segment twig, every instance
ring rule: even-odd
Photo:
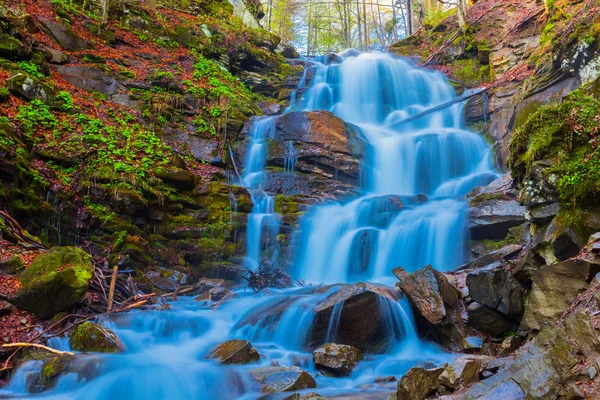
[[[110,283],[108,300],[107,311],[111,311],[113,303],[114,295],[118,272],[118,265],[115,264],[113,268],[113,272]]]
[[[62,355],[66,354],[69,355],[73,355],[75,354],[71,352],[61,351],[39,344],[32,343],[18,342],[19,343],[15,343],[5,344],[1,346],[4,348],[19,348],[32,347],[44,350],[55,354]]]
[[[229,152],[232,163],[234,167],[235,172],[240,182],[242,181],[242,179],[238,169],[234,158],[232,149],[231,144],[228,144]]]

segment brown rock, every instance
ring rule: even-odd
[[[402,377],[397,386],[397,400],[425,400],[427,397],[436,392],[439,385],[439,378],[445,369],[441,368],[438,368],[426,370],[422,368],[417,367],[411,369]]]
[[[422,333],[431,335],[437,339],[440,344],[453,351],[462,351],[464,339],[463,332],[463,324],[461,315],[458,291],[450,284],[444,275],[429,265],[405,278],[398,284],[410,301],[416,314],[424,323],[420,323]]]
[[[321,367],[338,375],[349,375],[362,359],[362,354],[359,349],[352,346],[334,344],[332,343],[321,346],[313,352],[314,361],[317,367]]]
[[[231,340],[221,344],[211,351],[211,352],[208,356],[209,359],[217,359],[222,364],[247,364],[259,361],[260,359],[260,355],[250,342],[245,340]]]

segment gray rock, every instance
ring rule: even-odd
[[[519,254],[523,247],[522,245],[515,244],[506,246],[498,250],[487,253],[479,257],[474,260],[469,262],[458,268],[458,271],[462,271],[482,268],[505,261],[511,259],[515,257]]]
[[[480,331],[481,332],[489,334],[493,336],[498,336],[516,327],[516,324],[503,314],[494,309],[478,303],[474,302],[467,307],[468,319],[468,325]]]
[[[455,359],[451,364],[447,366],[439,377],[440,384],[449,389],[454,390],[460,385],[464,385],[466,386],[478,382],[480,373],[483,367],[481,357],[462,356]]]
[[[507,268],[499,267],[497,268],[492,266],[468,274],[466,280],[472,300],[496,310],[515,320],[520,320],[524,310],[525,301],[528,294],[528,289],[521,283],[517,280]]]
[[[511,200],[491,200],[471,207],[469,211],[469,227],[471,231],[472,240],[497,240],[504,239],[508,233],[510,228],[521,225],[526,222],[525,217],[525,208],[515,201]]]
[[[525,218],[529,221],[536,224],[544,224],[548,223],[558,214],[560,207],[560,203],[552,203],[548,204],[543,204],[534,206],[526,209]]]
[[[539,329],[548,321],[555,321],[581,292],[587,288],[590,281],[600,270],[600,265],[592,264],[583,260],[570,260],[561,263],[543,268],[533,273],[533,284],[527,307],[521,325],[523,329]]]
[[[263,393],[275,393],[289,391],[293,391],[316,387],[316,382],[310,374],[298,367],[264,367],[256,369],[250,371],[250,375],[258,385],[260,389]]]
[[[125,86],[120,83],[115,79],[107,75],[99,69],[93,67],[83,66],[56,66],[55,68],[57,72],[73,85],[83,90],[90,92],[99,92],[110,96],[119,90],[124,90]]]
[[[41,20],[42,30],[52,37],[62,48],[68,51],[79,51],[91,48],[90,44],[86,41],[78,36],[72,29],[72,28],[64,24],[49,20]]]

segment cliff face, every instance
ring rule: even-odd
[[[245,223],[253,205],[246,189],[228,184],[230,146],[236,149],[238,132],[251,116],[262,114],[257,102],[285,102],[300,69],[275,52],[280,40],[257,26],[256,20],[264,15],[254,2],[245,2],[245,12],[251,14],[252,27],[242,21],[231,4],[225,0],[145,2],[118,0],[109,1],[9,0],[0,5],[0,176],[0,204],[29,231],[50,245],[81,245],[95,255],[108,255],[110,263],[129,255],[124,267],[144,270],[163,265],[197,275],[226,274],[244,253]]]

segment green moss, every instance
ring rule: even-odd
[[[541,107],[529,117],[513,136],[510,146],[511,151],[509,163],[518,182],[525,179],[534,163],[540,160],[549,160],[553,162],[553,170],[558,176],[557,186],[562,201],[567,204],[589,205],[597,200],[600,187],[600,155],[598,151],[597,137],[600,132],[600,101],[578,90],[566,97],[562,103]]]
[[[490,67],[487,65],[482,65],[478,60],[472,59],[466,59],[464,60],[457,60],[452,65],[453,70],[452,74],[454,78],[470,86],[476,86],[488,81],[490,76]]]
[[[63,354],[55,357],[48,361],[44,363],[42,368],[41,375],[41,383],[44,388],[48,388],[55,385],[59,377],[67,371],[75,357],[67,354]]]
[[[470,206],[475,206],[480,205],[489,201],[498,200],[500,200],[504,198],[504,197],[503,193],[484,193],[482,194],[477,196],[473,198],[469,201]]]
[[[77,351],[103,353],[117,353],[123,351],[123,346],[115,334],[110,330],[92,322],[86,322],[77,326],[70,335],[69,342],[72,349]]]
[[[22,286],[15,296],[15,304],[21,308],[34,313],[40,319],[50,318],[56,313],[74,305],[82,299],[93,275],[93,268],[90,255],[78,248],[70,247],[56,247],[37,256],[29,267],[18,275]]]

